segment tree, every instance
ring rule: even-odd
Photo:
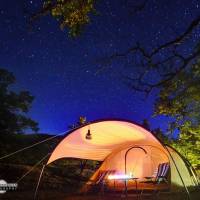
[[[180,36],[175,39],[152,50],[151,54],[148,52],[138,44],[124,53],[113,55],[109,58],[113,59],[117,57],[121,57],[126,58],[127,54],[132,53],[134,56],[140,54],[140,69],[135,69],[134,77],[126,76],[125,77],[128,83],[134,91],[144,92],[148,96],[156,88],[158,96],[156,100],[155,105],[154,116],[162,115],[172,118],[171,123],[169,123],[169,129],[173,134],[176,129],[179,133],[178,139],[171,140],[170,144],[182,153],[184,153],[185,157],[191,162],[194,167],[199,168],[200,166],[199,158],[200,152],[200,97],[200,64],[199,60],[200,50],[198,43],[193,49],[194,50],[187,55],[182,54],[181,51],[178,52],[177,42],[183,42],[187,34],[187,37],[191,36],[192,31],[199,26],[200,18],[196,18],[182,36]],[[160,138],[165,141],[170,142],[165,136]],[[158,55],[165,51],[161,56]],[[151,77],[155,77],[155,79],[149,78]]]
[[[173,132],[178,129],[179,133],[179,139],[174,141],[173,143],[180,151],[184,151],[187,158],[191,161],[194,166],[199,166],[198,160],[199,152],[198,150],[199,146],[199,129],[198,122],[199,124],[200,113],[194,112],[199,110],[198,104],[200,104],[198,94],[200,93],[198,73],[199,73],[198,69],[200,68],[198,60],[200,55],[199,41],[194,39],[200,25],[200,14],[190,22],[183,31],[172,39],[158,45],[146,48],[141,45],[140,41],[135,41],[125,52],[116,52],[104,59],[103,60],[104,66],[106,60],[110,64],[113,60],[118,58],[123,59],[128,61],[132,55],[133,60],[132,71],[123,75],[127,83],[134,91],[143,92],[148,95],[155,89],[157,92],[158,98],[155,104],[155,111],[154,115],[164,115],[172,118],[172,121],[169,125],[169,129]],[[68,4],[70,2],[74,2],[74,0],[69,1],[65,0],[61,1],[56,0],[55,3],[47,6],[48,13],[58,6],[64,8],[64,4]],[[141,12],[147,4],[153,2],[150,0],[145,0],[132,10],[136,13]],[[81,15],[80,14],[72,24],[76,25],[76,23]],[[75,7],[72,10],[76,8],[78,13],[81,7]],[[70,30],[71,28],[68,23],[64,23]],[[64,18],[68,22],[67,17],[61,18],[61,23]],[[45,5],[43,9],[41,13],[45,13]],[[85,13],[89,14],[93,9],[89,10]],[[91,2],[93,7],[95,1]],[[62,11],[59,16],[63,15]],[[193,80],[193,76],[195,76],[195,80]],[[78,34],[71,34],[75,36]],[[185,50],[187,46],[187,53]]]
[[[160,138],[168,143],[168,142],[187,157],[194,167],[199,168],[200,166],[199,158],[200,152],[200,103],[200,64],[199,60],[200,56],[200,41],[192,42],[195,34],[200,25],[200,16],[198,16],[187,25],[185,30],[174,38],[158,46],[146,49],[138,41],[130,48],[123,52],[118,52],[111,55],[104,59],[104,62],[108,61],[109,63],[118,58],[123,59],[128,62],[128,57],[132,56],[133,60],[132,70],[128,72],[128,75],[124,74],[125,81],[133,91],[142,92],[147,96],[154,90],[158,96],[155,103],[155,109],[154,116],[163,115],[171,118],[171,123],[169,123],[169,130],[172,134],[177,130],[179,134],[177,139],[173,139],[172,135],[168,135],[168,138],[165,137],[166,134]],[[185,47],[190,47],[187,53],[184,51]],[[161,135],[162,131],[158,133]]]
[[[63,30],[66,28],[68,28],[70,36],[75,37],[79,35],[82,31],[85,25],[86,25],[90,23],[90,18],[89,14],[94,13],[95,13],[94,5],[95,5],[96,0],[44,0],[43,7],[40,11],[31,16],[31,22],[35,21],[36,20],[42,16],[48,15],[49,14],[59,22],[61,30]]]
[[[164,132],[159,128],[155,128],[157,129],[152,130],[152,133],[160,140],[165,144],[172,145],[172,140],[167,136],[169,135],[164,134]]]
[[[87,117],[81,116],[77,119],[79,120],[74,124],[68,126],[69,129],[72,129],[80,127],[88,123],[86,118]]]
[[[25,115],[28,111],[34,98],[28,91],[22,91],[18,93],[15,92],[9,89],[10,85],[14,84],[15,82],[15,78],[13,74],[4,69],[0,69],[0,133],[22,133],[24,129],[30,128],[34,131],[38,131],[38,125],[36,122],[29,118]]]
[[[191,65],[188,69],[181,72],[173,79],[169,82],[165,83],[160,91],[158,99],[156,100],[155,109],[155,115],[163,115],[171,117],[174,119],[169,125],[169,127],[172,131],[177,129],[179,132],[179,138],[172,143],[174,147],[185,155],[195,167],[200,167],[200,162],[199,158],[200,152],[200,94],[200,64],[198,61],[197,64]]]
[[[146,119],[144,119],[142,123],[142,125],[145,129],[150,130],[150,124],[148,120]]]

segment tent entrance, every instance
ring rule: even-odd
[[[94,184],[91,186],[96,189],[102,190],[102,186],[105,191],[122,192],[126,193],[135,192],[139,190],[155,190],[155,188],[158,190],[168,190],[170,186],[170,168],[169,159],[167,155],[162,151],[158,148],[152,146],[144,145],[135,145],[124,149],[120,149],[120,150],[113,153],[105,160],[99,170],[95,173],[91,179]]]

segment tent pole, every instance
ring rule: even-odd
[[[143,150],[146,155],[147,153],[147,151],[143,148],[139,146],[133,146],[131,147],[126,151],[125,156],[125,176],[127,172],[127,156],[128,152],[134,148],[137,148]],[[127,181],[125,178],[125,195],[127,199]]]
[[[181,155],[181,157],[183,160],[187,168],[189,168],[190,172],[191,172],[193,177],[194,177],[196,186],[200,185],[199,184],[199,182],[197,174],[196,174],[194,169],[188,160],[184,159],[186,158]]]
[[[38,181],[35,191],[34,196],[34,200],[36,200],[37,196],[37,194],[39,186],[43,172],[46,165],[43,165],[40,175]]]
[[[63,133],[59,133],[51,137],[45,139],[41,141],[35,143],[31,145],[25,147],[9,154],[5,155],[2,157],[0,157],[0,161],[1,160],[14,155],[21,152],[36,146],[43,143],[51,140],[66,133],[67,132],[61,132]]]
[[[181,180],[186,191],[187,195],[189,199],[190,200],[191,200],[190,193],[187,187],[184,182],[179,170],[177,166],[173,157],[170,152],[167,148],[166,146],[165,148],[168,152],[173,162],[178,173]]]

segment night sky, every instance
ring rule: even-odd
[[[82,35],[75,39],[69,38],[66,31],[60,31],[58,22],[50,16],[44,17],[34,23],[31,31],[27,23],[29,14],[38,10],[41,5],[42,0],[19,0],[15,1],[11,0],[0,0],[0,66],[14,73],[18,81],[13,90],[29,90],[35,97],[34,102],[29,114],[33,119],[39,122],[40,132],[49,133],[58,133],[66,130],[69,125],[77,121],[79,116],[86,116],[88,121],[103,118],[119,118],[132,120],[140,123],[145,118],[150,119],[152,114],[154,100],[156,97],[156,92],[152,93],[146,100],[143,95],[139,93],[134,93],[122,80],[122,73],[131,69],[123,60],[115,60],[110,66],[100,63],[101,58],[108,56],[116,52],[123,52],[138,41],[147,48],[151,48],[173,38],[187,27],[188,24],[199,14],[200,8],[200,1],[190,0],[150,0],[143,11],[135,15],[131,14],[131,6],[134,1],[116,0],[99,0],[96,8],[99,14],[92,17],[91,24],[86,27]],[[150,120],[153,127],[165,126],[165,118],[154,118]],[[99,70],[103,66],[103,70]]]

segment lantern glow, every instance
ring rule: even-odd
[[[109,180],[122,179],[129,179],[133,178],[132,174],[128,175],[129,174],[117,174],[113,175],[109,175],[108,178]]]

